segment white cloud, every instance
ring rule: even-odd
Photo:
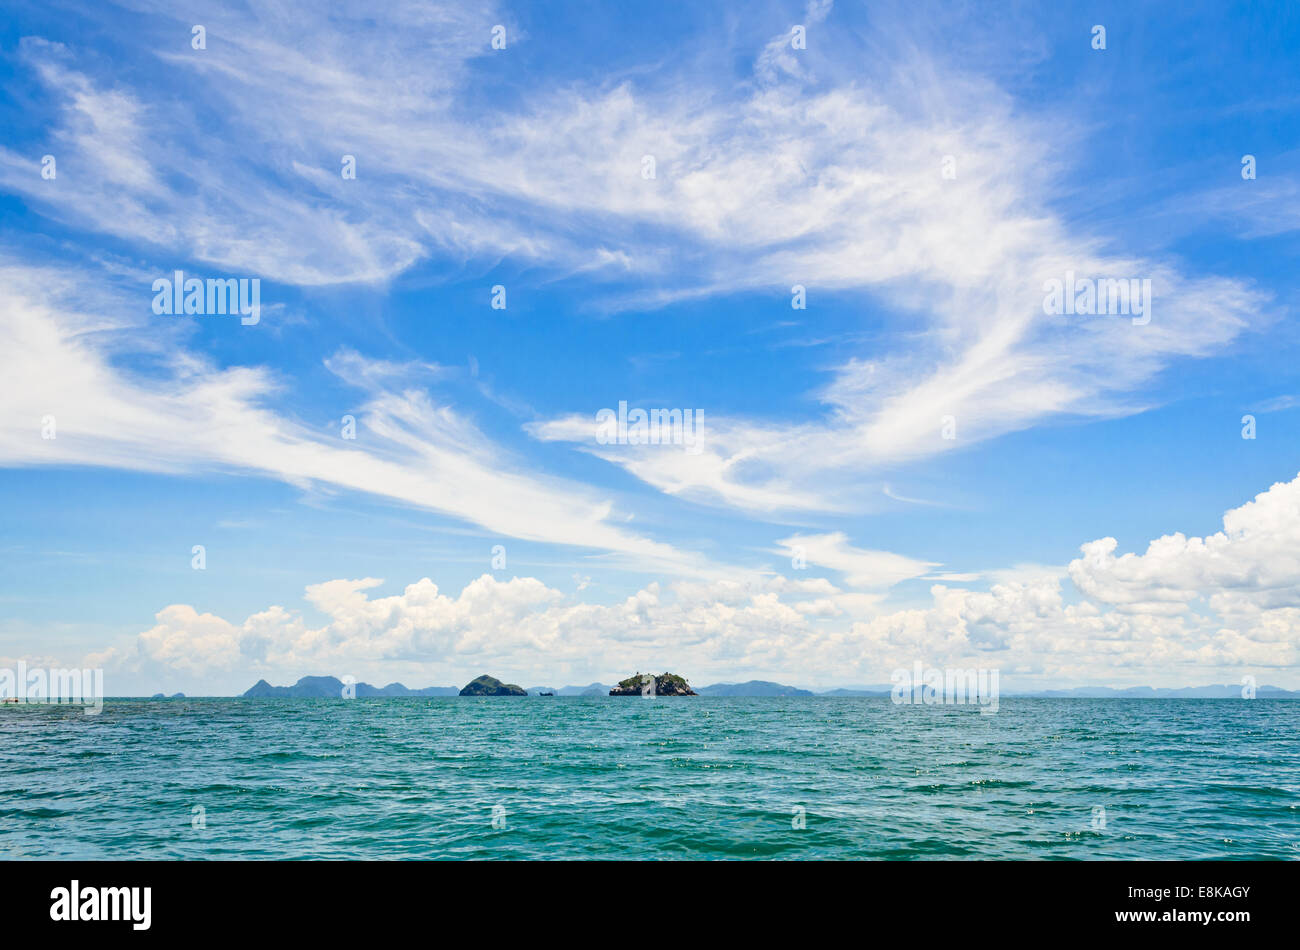
[[[1300,396],[1288,394],[1272,398],[1261,403],[1255,407],[1255,411],[1267,413],[1288,410],[1293,408],[1300,407]]]
[[[846,510],[863,505],[863,482],[902,462],[922,459],[1069,415],[1104,417],[1137,411],[1147,404],[1133,394],[1176,359],[1211,355],[1251,324],[1264,297],[1237,280],[1191,277],[1170,261],[1125,254],[1101,236],[1077,233],[1051,206],[1053,188],[1034,167],[1053,167],[1045,145],[1057,132],[1015,115],[997,91],[960,76],[935,81],[930,111],[918,114],[891,102],[888,89],[844,88],[813,94],[776,89],[760,92],[704,123],[698,110],[674,123],[666,170],[645,197],[621,186],[595,199],[618,206],[640,200],[639,214],[687,231],[710,252],[698,286],[629,302],[644,305],[744,288],[785,294],[796,283],[806,286],[813,315],[821,296],[857,292],[865,305],[889,315],[891,329],[883,354],[844,360],[817,393],[824,408],[819,418],[789,424],[741,418],[704,406],[706,423],[700,454],[594,445],[592,415],[580,413],[532,425],[538,439],[571,442],[622,467],[664,492],[761,512],[788,509]],[[1043,281],[1067,274],[1150,278],[1154,297],[1150,324],[1136,327],[1128,317],[1070,319],[1043,314]],[[607,95],[602,108],[630,123],[642,105],[627,90]],[[946,153],[959,157],[957,179],[942,179],[939,162]],[[943,436],[947,418],[954,422],[955,439]],[[602,135],[594,120],[588,136]]]
[[[793,45],[793,31],[795,24],[789,29],[772,38],[760,53],[755,65],[755,74],[764,82],[774,82],[781,78],[790,77],[807,81],[812,76],[800,63],[800,56],[808,57],[808,49],[796,50]],[[805,6],[801,22],[795,25],[803,28],[805,48],[809,42],[807,34],[824,21],[830,13],[833,6],[833,0],[809,0]],[[816,49],[816,37],[810,41]]]
[[[847,584],[853,587],[871,589],[886,589],[904,581],[924,575],[939,565],[910,558],[892,552],[857,548],[849,544],[846,534],[837,532],[817,535],[795,535],[779,541],[786,556],[793,557],[801,553],[808,563],[826,567],[842,573]]]
[[[1203,538],[1174,533],[1152,541],[1143,555],[1128,553],[1116,558],[1117,541],[1108,537],[1082,545],[1083,557],[1070,562],[1069,574],[1076,587],[1091,598],[1129,611],[1178,613],[1197,599],[1208,598],[1222,604],[1242,602],[1263,608],[1300,607],[1300,476],[1290,482],[1275,484],[1250,502],[1227,512],[1223,517],[1224,530]]]
[[[357,418],[365,438],[344,442],[335,430],[322,431],[278,414],[266,405],[281,383],[263,367],[215,368],[180,347],[171,350],[160,373],[132,373],[118,367],[111,350],[123,346],[121,325],[82,310],[89,289],[84,282],[52,270],[0,264],[6,294],[0,298],[0,397],[7,409],[0,423],[0,465],[100,465],[140,471],[182,473],[205,471],[253,472],[303,487],[319,484],[361,492],[459,518],[505,537],[587,547],[622,555],[644,570],[709,573],[718,569],[704,559],[617,527],[613,504],[580,485],[539,475],[491,443],[466,416],[414,387],[396,391],[384,387],[412,367],[369,363],[357,354],[342,352],[330,364],[352,383],[371,386]],[[102,314],[113,295],[101,286],[95,292]],[[54,417],[55,439],[42,438],[44,418]]]
[[[376,579],[337,580],[308,587],[305,599],[328,619],[317,628],[296,612],[275,605],[238,624],[176,604],[158,612],[157,623],[116,659],[122,668],[263,672],[402,669],[425,681],[433,668],[448,682],[489,668],[537,683],[568,675],[584,681],[644,667],[681,669],[699,681],[774,672],[803,683],[883,682],[891,671],[914,663],[993,667],[1006,674],[1070,684],[1143,681],[1162,686],[1234,681],[1242,670],[1261,669],[1280,682],[1300,679],[1300,565],[1295,557],[1300,477],[1226,514],[1224,533],[1205,539],[1154,541],[1145,556],[1114,557],[1108,539],[1083,545],[1086,556],[1070,564],[1070,575],[1089,597],[1068,603],[1058,578],[1031,567],[1024,576],[978,591],[933,585],[929,605],[891,611],[880,596],[847,594],[825,580],[771,576],[647,585],[622,601],[606,605],[576,602],[532,577],[501,581],[485,574],[451,597],[426,577],[391,596],[371,599],[366,592],[382,583]],[[879,581],[878,553],[849,548],[838,535],[813,543],[862,584]],[[1177,600],[1194,587],[1208,595],[1207,610],[1191,610]],[[925,565],[905,569],[889,558],[882,562],[897,578]]]
[[[1132,393],[1172,361],[1212,353],[1248,326],[1263,297],[1238,281],[1188,276],[1172,261],[1130,255],[1103,234],[1079,234],[1063,216],[1054,178],[1077,129],[1020,111],[997,86],[912,53],[892,64],[893,78],[832,79],[812,87],[783,35],[760,55],[753,85],[705,84],[690,74],[642,84],[536,86],[507,107],[469,112],[457,105],[498,14],[490,7],[433,4],[345,10],[346,37],[335,16],[308,4],[285,16],[225,11],[211,17],[207,51],[162,46],[165,68],[184,78],[194,101],[229,124],[213,134],[185,134],[159,90],[100,82],[74,69],[71,53],[36,40],[23,43],[24,57],[62,98],[51,134],[68,172],[43,182],[30,157],[0,149],[0,184],[53,215],[234,271],[300,284],[385,280],[427,257],[541,264],[555,274],[638,275],[660,289],[624,304],[649,306],[684,297],[807,286],[813,310],[827,293],[852,293],[891,321],[884,354],[844,359],[819,391],[821,417],[792,424],[706,411],[709,438],[702,453],[598,451],[663,492],[761,511],[858,509],[863,482],[884,469],[1072,414],[1108,416],[1144,407]],[[1067,272],[1153,279],[1156,301],[1151,324],[1137,328],[1124,318],[1071,321],[1042,314],[1043,281]],[[573,418],[534,427],[542,440],[582,440]],[[803,11],[806,22],[831,31],[831,6],[817,1]],[[358,157],[358,178],[345,182],[337,171],[343,153]],[[640,177],[645,154],[656,156],[657,177]],[[957,159],[955,180],[939,174],[946,154]],[[940,437],[947,416],[956,421],[956,440]]]
[[[471,70],[499,16],[489,5],[289,6],[212,12],[206,52],[188,50],[158,4],[142,3],[162,36],[161,68],[174,86],[95,77],[74,51],[26,39],[20,53],[57,104],[46,131],[61,171],[45,182],[34,156],[0,147],[0,184],[43,213],[158,254],[297,285],[386,281],[424,259],[539,264],[550,275],[637,276],[639,289],[601,306],[649,306],[740,291],[774,291],[779,310],[792,283],[807,286],[813,311],[829,293],[850,296],[885,321],[884,352],[843,357],[817,391],[822,413],[794,423],[707,411],[701,453],[593,446],[595,405],[530,428],[539,439],[579,442],[664,492],[760,511],[856,509],[864,482],[902,464],[1071,414],[1100,417],[1141,409],[1139,389],[1175,360],[1213,354],[1254,322],[1264,297],[1240,281],[1188,274],[1176,260],[1135,255],[1104,233],[1080,233],[1056,184],[1074,130],[1028,114],[991,83],[938,66],[920,52],[889,81],[814,77],[813,56],[795,60],[779,35],[758,56],[755,84],[707,83],[691,73],[604,85],[535,86],[500,106],[465,105]],[[668,655],[705,670],[785,668],[873,676],[901,658],[984,655],[1039,671],[1167,670],[1179,665],[1296,664],[1296,483],[1276,487],[1225,518],[1225,532],[1202,539],[1172,535],[1118,558],[1112,539],[1089,542],[1068,573],[1086,601],[1068,603],[1055,576],[1010,571],[988,593],[934,586],[929,606],[887,611],[882,591],[937,565],[851,545],[842,533],[785,539],[808,542],[809,560],[843,574],[848,593],[823,580],[737,584],[701,558],[629,531],[611,501],[583,486],[537,474],[495,446],[466,415],[420,388],[437,368],[375,362],[342,350],[328,366],[364,393],[364,444],[348,444],[268,408],[283,378],[261,367],[216,368],[174,343],[176,330],[145,336],[68,275],[7,265],[0,308],[0,464],[97,465],[158,472],[234,471],[361,491],[456,517],[501,535],[615,552],[642,570],[702,575],[704,588],[646,586],[616,606],[571,603],[536,579],[478,580],[451,598],[425,578],[394,597],[368,598],[374,579],[330,581],[309,589],[308,601],[329,619],[317,627],[277,606],[238,624],[176,604],[135,645],[148,662],[175,669],[295,668],[333,662],[518,663],[533,657],[611,672]],[[1104,318],[1070,321],[1042,314],[1042,281],[1065,274],[1152,278],[1156,302],[1149,325]],[[830,4],[812,3],[803,17],[829,27]],[[1276,233],[1262,194],[1255,231]],[[357,156],[357,180],[339,177],[341,155]],[[58,439],[40,439],[43,416],[57,417]],[[657,177],[641,178],[643,155],[656,156]],[[940,176],[943,156],[955,156],[957,178]],[[943,417],[954,417],[957,439],[941,438]]]

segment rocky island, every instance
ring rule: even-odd
[[[661,696],[694,696],[699,695],[690,688],[686,680],[681,676],[665,672],[659,675],[638,673],[633,676],[623,680],[610,690],[609,696],[640,696],[644,695]]]
[[[507,684],[489,675],[485,674],[476,678],[460,690],[459,696],[526,696],[528,692],[518,685]]]

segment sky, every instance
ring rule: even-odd
[[[461,684],[484,672],[530,686],[608,682],[640,670],[674,670],[697,684],[758,678],[817,688],[881,683],[912,664],[1000,670],[1004,689],[1257,682],[1300,689],[1300,390],[1296,255],[1300,239],[1300,8],[1288,3],[1049,4],[813,3],[513,4],[468,3],[2,3],[0,59],[0,663],[104,668],[108,694],[226,694],[315,674],[413,686]],[[169,312],[158,286],[182,278],[258,282],[256,313]],[[1050,287],[1074,281],[1125,281],[1144,311],[1051,305]],[[622,406],[695,421],[645,441],[607,424]]]

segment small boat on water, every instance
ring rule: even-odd
[[[555,694],[552,692],[539,692],[538,696],[544,696],[553,697]]]

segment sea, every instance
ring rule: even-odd
[[[108,699],[97,716],[66,705],[0,707],[0,859],[528,859],[691,860],[1300,859],[1300,700],[1067,699],[1004,698],[993,715],[972,706],[895,705],[887,698],[686,698],[453,697],[364,699]]]

